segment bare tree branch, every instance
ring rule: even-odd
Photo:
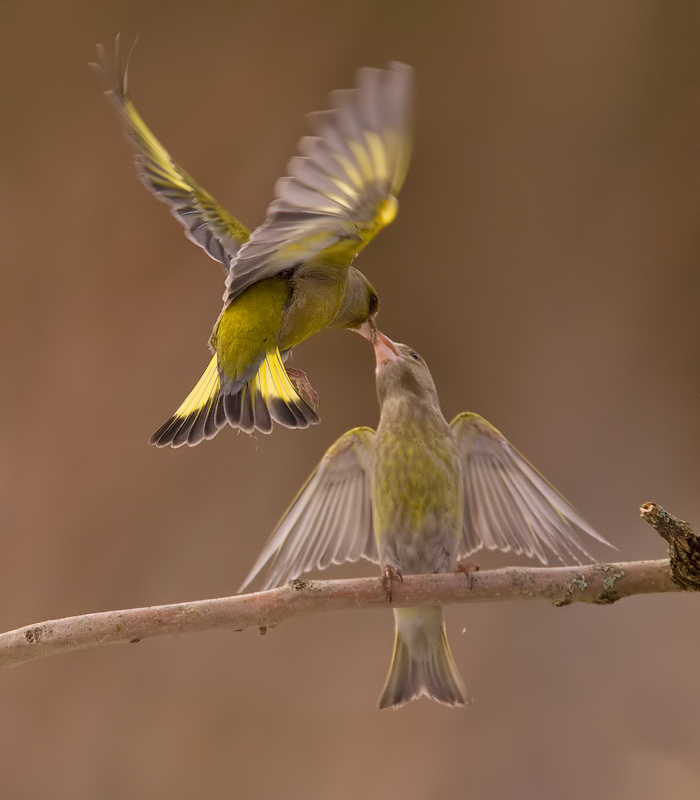
[[[178,635],[216,629],[241,630],[255,626],[262,632],[284,621],[331,611],[387,608],[389,603],[381,577],[346,580],[297,580],[275,590],[244,595],[159,606],[95,613],[38,623],[0,634],[0,668],[7,668],[51,655],[110,644],[136,643],[148,638]],[[532,568],[512,567],[468,574],[443,574],[405,576],[402,582],[393,584],[391,605],[454,604],[508,600],[546,600],[559,607],[576,602],[610,604],[630,595],[700,590],[700,540],[687,524],[653,503],[647,503],[640,509],[641,517],[650,523],[669,544],[670,559],[552,568]]]
[[[296,581],[275,590],[244,595],[159,606],[96,613],[43,622],[0,634],[0,669],[59,653],[111,644],[136,643],[148,638],[178,635],[216,629],[240,630],[257,626],[262,632],[284,621],[326,612],[389,607],[381,577],[348,580]],[[629,595],[682,591],[673,579],[669,560],[663,560],[552,568],[528,568],[514,567],[478,572],[470,575],[448,574],[405,576],[404,581],[393,585],[392,606],[408,606],[433,603],[449,604],[509,600],[546,600],[560,607],[575,602],[609,604]]]

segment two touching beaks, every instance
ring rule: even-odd
[[[398,345],[377,329],[376,324],[373,320],[367,320],[363,325],[354,330],[373,344],[377,366],[378,367],[395,360],[399,357]]]

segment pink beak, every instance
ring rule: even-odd
[[[374,344],[377,333],[376,324],[373,319],[371,320],[367,320],[358,328],[352,329],[355,331],[373,344]]]
[[[379,331],[376,331],[374,342],[375,355],[377,368],[386,364],[399,358],[399,351],[397,345],[391,340]]]

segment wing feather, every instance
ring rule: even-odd
[[[339,497],[341,501],[336,505],[334,518],[329,524],[333,526],[335,532],[334,536],[322,540],[316,560],[319,569],[324,569],[332,564],[340,543],[347,532],[349,517],[349,511],[352,505],[353,491],[353,482],[346,479],[339,484]]]
[[[100,63],[90,65],[97,71],[108,88],[104,93],[112,102],[125,127],[127,136],[137,151],[135,161],[138,173],[143,183],[156,197],[170,206],[172,215],[184,226],[186,236],[222,265],[227,273],[231,262],[250,235],[250,231],[227,211],[204,189],[200,186],[175,162],[153,134],[137,111],[131,99],[128,88],[128,62],[122,70],[119,54],[119,37],[116,38],[114,64],[110,64],[103,47],[99,44],[97,48]]]
[[[543,563],[547,563],[546,550],[563,562],[572,561],[580,563],[583,558],[593,560],[582,539],[582,535],[612,547],[603,537],[599,535],[493,426],[477,414],[465,413],[457,416],[451,424],[457,440],[462,462],[465,492],[464,527],[459,557],[462,558],[482,548],[535,556]]]
[[[412,68],[394,62],[385,69],[364,69],[359,72],[355,88],[333,92],[330,98],[332,109],[309,115],[310,126],[315,135],[303,137],[299,146],[300,155],[290,161],[287,172],[275,185],[275,198],[270,205],[264,223],[253,232],[230,269],[224,299],[227,304],[253,283],[281,272],[298,267],[329,248],[339,246],[346,248],[348,261],[396,216],[396,197],[404,180],[411,146]]]
[[[369,428],[356,428],[345,434],[333,444],[297,496],[280,522],[245,580],[241,589],[245,588],[267,564],[268,569],[261,588],[268,589],[281,585],[314,568],[324,569],[332,563],[337,564],[357,560],[362,557],[378,562],[372,522],[370,482],[374,431]]]
[[[493,479],[492,484],[495,493],[505,519],[504,522],[504,530],[510,530],[518,527],[519,521],[519,508],[512,495],[505,490],[501,480]],[[529,557],[537,557],[542,563],[547,563],[547,558],[538,540],[530,526],[528,526],[523,542],[523,554]]]

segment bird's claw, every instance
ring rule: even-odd
[[[305,372],[301,369],[285,366],[287,374],[294,384],[297,390],[308,398],[314,410],[318,408],[319,396],[312,386]]]
[[[476,563],[472,562],[459,562],[455,570],[457,574],[461,573],[466,575],[470,575],[474,573],[480,571],[480,565]]]
[[[403,577],[401,573],[393,567],[386,565],[382,571],[382,579],[384,590],[387,596],[388,601],[391,605],[393,599],[392,586],[393,581],[397,579],[403,584]]]
[[[463,574],[470,582],[470,589],[472,588],[473,582],[473,575],[480,570],[480,565],[473,562],[459,562],[455,570],[455,574]]]

